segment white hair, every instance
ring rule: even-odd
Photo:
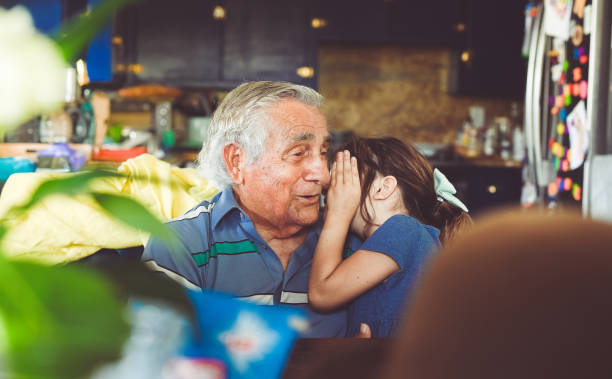
[[[198,171],[215,186],[220,189],[231,186],[233,182],[227,171],[227,167],[223,158],[223,148],[230,144],[238,144],[245,152],[249,163],[255,162],[265,149],[265,141],[268,135],[268,131],[262,119],[266,116],[261,112],[280,100],[292,99],[315,108],[320,108],[323,98],[319,93],[312,89],[304,86],[284,82],[258,81],[244,83],[228,93],[214,113],[201,151],[198,156]]]

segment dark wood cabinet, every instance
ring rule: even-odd
[[[220,65],[221,23],[212,18],[213,10],[216,3],[211,0],[178,0],[170,3],[165,0],[149,0],[126,10],[118,19],[118,25],[125,47],[123,60],[125,69],[129,72],[128,81],[160,83],[181,86],[194,86],[205,85],[216,82],[219,78]]]
[[[316,4],[317,17],[325,19],[327,25],[317,30],[317,39],[322,41],[343,42],[409,43],[411,44],[448,45],[452,44],[455,32],[455,26],[460,20],[461,1],[435,0],[421,1],[399,0],[338,0],[332,1],[318,0]]]
[[[250,80],[279,80],[295,82],[316,88],[317,76],[318,45],[322,42],[357,43],[396,43],[426,46],[442,46],[450,49],[449,91],[454,95],[523,98],[527,62],[521,55],[524,18],[523,4],[519,2],[497,2],[485,0],[275,0],[176,0],[170,3],[165,0],[149,0],[129,7],[120,12],[115,19],[115,33],[122,37],[113,47],[114,81],[126,85],[151,82],[184,87],[202,87],[231,88],[242,82]],[[213,9],[219,5],[225,8],[225,19],[213,19]],[[305,76],[297,73],[300,67],[306,68]],[[321,23],[314,27],[313,19],[319,19]]]
[[[463,11],[465,15],[465,31],[456,38],[451,58],[451,70],[449,83],[453,94],[460,95],[488,97],[506,97],[520,99],[524,96],[525,91],[527,59],[523,58],[521,52],[524,33],[524,10],[525,2],[511,1],[461,0],[463,4]]]
[[[121,13],[116,31],[123,34],[125,49],[124,57],[128,83],[152,82],[185,87],[232,87],[246,80],[285,80],[315,86],[315,77],[302,78],[296,72],[301,66],[316,67],[316,51],[309,24],[309,2],[304,0],[293,1],[267,0],[258,1],[236,0],[224,2],[225,19],[213,19],[213,9],[220,3],[209,0],[179,0],[169,4],[164,0],[150,0]]]
[[[313,34],[309,26],[311,9],[310,0],[269,0],[263,1],[241,0],[227,1],[227,18],[224,23],[222,67],[222,75],[224,79],[233,81],[256,80],[275,80],[288,81],[312,86],[316,86],[316,76],[300,77],[296,71],[301,67],[310,67],[314,70],[316,63],[316,46],[313,39]]]

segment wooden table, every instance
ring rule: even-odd
[[[393,341],[386,339],[373,339],[330,338],[326,339],[298,339],[294,346],[284,371],[283,379],[303,379],[346,378],[380,378],[389,351]]]

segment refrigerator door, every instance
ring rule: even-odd
[[[538,115],[533,107],[536,102],[534,93],[536,88],[540,86],[541,82],[536,81],[536,70],[541,70],[541,63],[536,60],[538,43],[541,34],[543,15],[542,10],[542,6],[539,6],[531,34],[531,40],[529,46],[529,57],[527,71],[527,77],[525,101],[524,120],[525,135],[529,165],[528,176],[527,180],[537,185],[535,145],[534,140],[534,134],[537,130],[535,124],[535,119]]]
[[[612,65],[610,60],[612,45],[612,0],[593,0],[592,7],[592,25],[591,46],[589,58],[588,98],[593,100],[587,103],[587,119],[590,126],[590,145],[591,149],[585,163],[583,201],[583,215],[612,222],[612,113],[612,98],[611,94],[612,88],[611,76]]]

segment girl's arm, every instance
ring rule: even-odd
[[[309,284],[309,301],[315,307],[322,310],[330,310],[339,306],[358,296],[382,281],[391,274],[400,268],[391,257],[381,253],[363,250],[359,250],[346,260],[342,261],[342,250],[352,220],[358,208],[361,195],[361,189],[356,158],[351,158],[349,152],[345,151],[339,153],[332,167],[330,187],[327,196],[327,213],[322,231],[315,251]]]

